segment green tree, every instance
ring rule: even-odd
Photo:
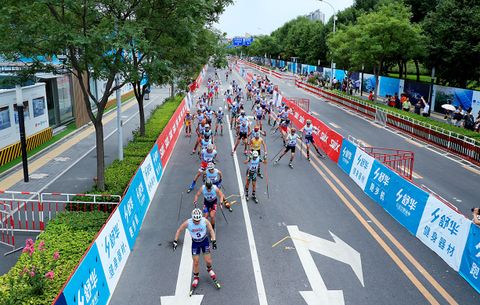
[[[435,67],[436,71],[437,77],[441,83],[455,86],[466,87],[469,81],[480,81],[480,36],[478,30],[480,27],[480,0],[441,0],[435,11],[429,13],[424,22],[423,27],[428,37],[428,51],[427,64],[431,67]]]
[[[11,59],[15,60],[22,56],[36,59],[38,55],[52,56],[62,54],[68,57],[65,66],[78,79],[83,95],[83,101],[90,119],[95,127],[97,164],[97,186],[99,190],[104,190],[104,171],[103,114],[110,95],[122,86],[124,82],[117,86],[113,85],[116,74],[124,69],[125,55],[132,36],[136,36],[139,30],[138,24],[133,19],[133,15],[141,1],[124,1],[118,0],[100,1],[86,0],[80,1],[74,0],[54,1],[44,0],[40,1],[28,0],[3,0],[0,9],[1,18],[0,23],[0,39],[5,42],[0,45],[0,53]],[[92,79],[106,79],[105,90],[103,95],[97,98],[88,80]],[[55,69],[55,67],[38,64],[36,70]]]
[[[414,45],[420,41],[424,40],[420,26],[410,23],[411,14],[410,10],[402,3],[387,2],[378,6],[376,10],[358,17],[356,24],[343,27],[335,34],[330,34],[327,42],[334,61],[338,59],[344,62],[347,68],[358,69],[363,65],[372,67],[378,85],[378,78],[386,63],[401,59],[405,60],[420,55],[421,50]],[[375,95],[379,89],[375,88]]]

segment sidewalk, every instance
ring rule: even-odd
[[[23,182],[23,171],[21,166],[0,176],[0,190],[41,192],[83,193],[90,190],[94,184],[93,178],[96,174],[95,132],[92,125],[82,128],[38,154],[29,163],[29,169],[30,183]],[[106,166],[112,163],[117,158],[116,111],[112,111],[103,118],[104,128],[105,162]],[[136,100],[132,100],[122,105],[123,134],[123,142],[125,146],[132,137],[132,132],[139,126],[138,108]],[[150,100],[144,102],[145,116],[148,120],[152,109],[161,104],[169,95],[169,88],[153,89],[150,95]],[[17,252],[6,257],[0,255],[0,275],[6,273],[16,262],[21,252]],[[16,247],[22,247],[26,238],[33,237],[16,233]],[[8,246],[0,245],[0,254],[12,250]]]

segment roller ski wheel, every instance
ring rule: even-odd
[[[193,188],[189,188],[189,190],[188,188],[186,192],[189,193],[193,190]]]
[[[289,167],[293,169],[294,168],[292,163],[289,163]]]
[[[258,200],[256,197],[257,196],[252,196],[252,198],[257,205],[259,201]]]
[[[213,282],[215,287],[218,289],[222,288],[221,287],[221,285],[217,279],[212,279]]]
[[[259,178],[263,179],[265,177],[260,173],[257,174]]]
[[[249,201],[250,198],[249,198],[248,194],[245,194],[245,200],[248,201]]]

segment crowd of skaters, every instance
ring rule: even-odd
[[[223,137],[225,129],[230,128],[236,138],[231,154],[232,157],[240,146],[245,158],[245,197],[247,201],[251,198],[255,203],[259,202],[256,195],[257,178],[263,179],[262,166],[267,167],[268,150],[265,138],[269,133],[273,137],[281,138],[284,145],[273,159],[275,166],[289,152],[289,165],[292,169],[295,156],[295,149],[299,141],[305,141],[307,158],[310,162],[310,147],[312,146],[320,156],[324,157],[315,145],[313,135],[319,132],[309,119],[298,132],[288,119],[292,111],[284,102],[277,103],[274,99],[274,86],[267,76],[256,75],[243,87],[235,80],[229,82],[228,78],[232,73],[232,68],[225,70],[225,81],[228,87],[220,97],[220,90],[222,82],[216,69],[214,76],[208,77],[205,91],[197,99],[193,109],[188,110],[184,119],[185,136],[193,140],[191,154],[197,157],[200,164],[186,193],[194,191],[198,180],[202,184],[195,193],[193,201],[194,208],[191,217],[183,222],[177,230],[173,243],[173,248],[177,249],[179,236],[185,229],[189,230],[192,240],[193,276],[190,295],[194,293],[200,279],[199,274],[200,254],[204,259],[208,273],[217,288],[221,288],[212,267],[211,248],[216,249],[217,245],[215,233],[216,214],[218,209],[224,214],[223,209],[233,212],[232,204],[225,195],[222,171],[217,167],[218,153],[216,145],[216,137]],[[223,106],[213,107],[214,101],[224,100]],[[265,179],[268,193],[268,177],[265,169]],[[203,196],[203,205],[197,202]],[[231,119],[227,123],[227,113]]]

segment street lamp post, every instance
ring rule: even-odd
[[[333,11],[333,34],[337,33],[336,32],[336,19],[337,19],[336,15],[336,11],[332,4],[324,0],[318,0],[325,3],[331,7]],[[333,84],[333,80],[334,72],[333,74],[334,66],[333,58],[332,57],[331,64],[331,74],[332,74],[330,78],[330,84],[331,88]]]
[[[24,106],[23,101],[22,90],[21,85],[16,85],[16,99],[18,119],[20,133],[20,137],[22,157],[23,170],[24,178],[24,182],[29,182],[28,166],[27,153],[27,149],[25,129],[24,112]]]
[[[118,148],[118,158],[121,162],[123,159],[123,124],[121,116],[122,112],[121,107],[121,89],[117,87],[116,94],[116,103],[117,107],[116,111],[117,117],[117,126]],[[118,73],[115,78],[115,86],[119,87],[120,83],[120,76]]]

